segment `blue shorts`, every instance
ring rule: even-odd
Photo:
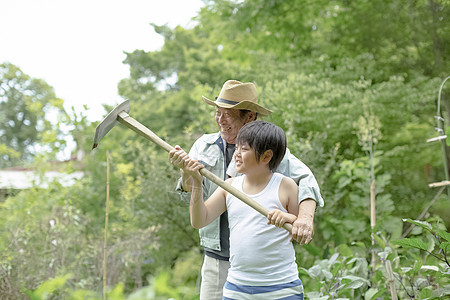
[[[227,281],[225,284],[223,292],[223,300],[242,300],[246,299],[257,300],[259,299],[264,300],[270,299],[287,300],[304,300],[303,290],[303,286],[301,280],[297,279],[295,281],[283,284],[267,286],[257,286],[239,285],[231,283]]]

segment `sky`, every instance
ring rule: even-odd
[[[126,56],[123,52],[131,52],[137,49],[152,51],[160,49],[163,44],[163,38],[154,32],[150,23],[160,25],[167,24],[172,28],[178,25],[188,28],[196,24],[190,19],[195,16],[203,5],[202,0],[0,0],[0,63],[9,62],[19,67],[26,74],[34,78],[42,79],[55,89],[56,97],[64,99],[64,106],[69,112],[72,106],[78,111],[86,104],[88,108],[87,117],[93,122],[100,121],[106,112],[101,104],[117,105],[124,100],[117,94],[117,84],[121,79],[129,77],[129,67],[122,63]]]

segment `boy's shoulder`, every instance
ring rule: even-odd
[[[284,188],[293,188],[297,189],[297,185],[295,181],[290,177],[284,175],[280,173],[274,173],[278,176],[282,177],[281,180],[281,187]]]
[[[231,177],[227,179],[224,181],[230,184],[232,184],[235,178],[236,177]]]
[[[275,177],[276,176],[281,177],[282,181],[293,181],[295,184],[295,181],[291,178],[290,177],[283,174],[279,172],[275,172],[273,173]]]

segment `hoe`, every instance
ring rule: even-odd
[[[120,104],[110,112],[96,128],[93,149],[97,147],[100,140],[115,126],[120,123],[161,147],[168,152],[174,148],[167,143],[146,127],[128,115],[130,109],[129,104],[129,100],[127,100]],[[199,173],[210,180],[248,205],[263,215],[267,217],[268,210],[255,201],[220,178],[206,169],[207,168],[202,168]],[[292,230],[292,225],[287,223],[282,227],[291,232]]]

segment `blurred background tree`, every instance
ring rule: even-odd
[[[56,97],[53,88],[44,81],[40,79],[31,78],[29,75],[25,74],[16,66],[10,63],[2,63],[0,66],[0,139],[2,145],[0,149],[0,167],[10,167],[32,162],[32,158],[39,152],[50,152],[54,155],[59,151],[63,151],[65,144],[65,140],[61,136],[61,132],[58,127],[58,115],[64,114],[63,100]]]

